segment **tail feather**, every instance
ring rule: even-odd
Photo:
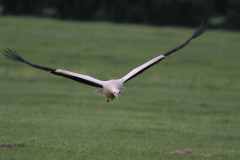
[[[106,96],[107,95],[103,94],[103,89],[99,89],[101,90],[97,90],[92,93],[94,93],[102,96]]]
[[[121,91],[125,90],[127,88],[123,87],[122,87]]]

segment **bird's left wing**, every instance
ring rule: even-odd
[[[135,77],[146,70],[147,69],[164,59],[165,57],[170,55],[172,53],[176,51],[177,51],[185,46],[193,39],[198,37],[203,34],[206,30],[208,26],[206,24],[202,23],[201,25],[197,27],[194,33],[191,38],[190,38],[185,42],[183,43],[171,50],[166,53],[159,56],[153,59],[138,67],[134,69],[122,78],[124,82],[125,83],[131,79]]]
[[[9,49],[7,50],[9,51],[4,50],[5,53],[3,53],[6,59],[12,60],[14,62],[18,62],[25,63],[35,68],[47,71],[52,73],[53,74],[60,76],[61,76],[77,81],[94,87],[103,88],[102,83],[102,81],[89,76],[76,73],[64,70],[59,69],[55,69],[42,66],[30,63],[19,56],[19,55],[15,50],[14,52]]]

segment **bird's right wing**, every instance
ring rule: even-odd
[[[51,72],[51,73],[56,75],[61,76],[77,81],[94,87],[103,88],[102,83],[102,81],[89,76],[76,73],[64,70],[59,69],[55,69],[42,66],[30,63],[26,61],[22,58],[19,55],[15,50],[14,52],[9,49],[7,50],[9,51],[4,50],[5,53],[3,53],[6,59],[12,60],[14,62],[18,62],[25,63],[35,68]]]
[[[174,48],[166,53],[154,58],[154,59],[151,60],[138,67],[134,69],[122,78],[124,82],[125,83],[135,77],[143,72],[147,69],[156,64],[162,60],[166,57],[170,55],[170,54],[179,50],[185,46],[193,39],[198,37],[204,33],[205,32],[208,25],[207,25],[203,23],[201,25],[197,27],[194,33],[188,40]]]

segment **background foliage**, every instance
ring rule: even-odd
[[[212,27],[235,29],[240,29],[240,0],[165,0],[94,0],[73,0],[69,1],[63,0],[0,0],[2,7],[2,15],[19,15],[42,16],[52,17],[62,19],[66,19],[90,21],[102,20],[106,21],[148,24],[153,25],[174,25],[195,26],[203,21],[207,21]]]

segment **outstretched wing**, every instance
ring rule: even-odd
[[[52,73],[53,74],[60,76],[61,76],[77,81],[94,87],[103,88],[102,83],[102,81],[91,77],[86,75],[79,74],[72,72],[64,70],[59,69],[55,69],[42,66],[30,63],[26,61],[15,51],[14,52],[9,49],[6,50],[8,51],[4,50],[3,56],[4,54],[5,58],[10,60],[14,62],[18,62],[25,63],[35,68],[47,71]]]
[[[171,50],[166,53],[159,56],[153,59],[138,67],[134,69],[122,78],[124,82],[125,83],[131,79],[135,77],[146,70],[147,69],[164,59],[165,57],[170,55],[172,53],[176,51],[177,51],[185,46],[193,39],[198,37],[203,34],[206,30],[208,26],[209,25],[203,23],[199,26],[197,27],[194,33],[191,38],[190,38],[185,42],[183,43]]]

